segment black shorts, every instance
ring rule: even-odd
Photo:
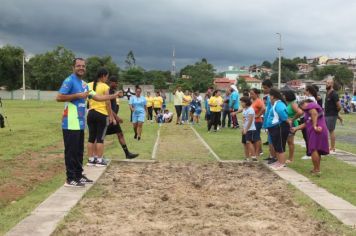
[[[255,122],[256,132],[256,141],[260,141],[261,139],[261,131],[263,123],[261,122]]]
[[[272,140],[272,144],[276,152],[281,153],[285,152],[286,144],[289,134],[290,130],[290,127],[288,123],[284,122],[280,124],[270,128],[268,128],[269,136],[270,136]]]
[[[254,143],[259,140],[257,140],[256,130],[248,130],[246,134],[242,135],[242,143],[245,144],[248,142]]]
[[[89,130],[89,135],[88,142],[91,143],[103,143],[106,133],[107,128],[109,124],[109,121],[108,116],[96,111],[96,110],[93,109],[88,112],[87,121],[88,126]]]
[[[110,135],[115,134],[122,133],[122,130],[120,124],[118,123],[115,125],[111,123],[108,127],[106,133],[106,135]]]

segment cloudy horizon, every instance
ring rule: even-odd
[[[78,56],[111,55],[121,68],[125,66],[124,61],[127,53],[131,50],[135,53],[137,64],[147,69],[171,70],[172,47],[176,48],[176,63],[178,69],[205,58],[219,69],[224,69],[231,65],[241,65],[260,64],[264,60],[273,60],[277,57],[278,37],[275,32],[282,33],[283,56],[288,57],[312,57],[324,55],[331,57],[355,57],[356,53],[356,32],[352,31],[356,21],[356,2],[331,0],[310,2],[305,0],[294,1],[272,0],[266,1],[260,0],[244,1],[222,0],[218,1],[158,0],[149,1],[141,0],[70,1],[20,0],[0,0],[0,45],[9,44],[23,47],[27,54],[35,54],[54,49],[58,44],[70,49]]]

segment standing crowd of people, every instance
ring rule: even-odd
[[[265,130],[268,135],[269,157],[265,158],[274,170],[281,170],[289,163],[294,162],[294,136],[297,131],[302,131],[306,146],[306,156],[301,159],[311,159],[314,167],[310,172],[319,176],[321,155],[327,155],[335,152],[335,132],[336,121],[340,119],[339,112],[342,107],[337,92],[333,89],[334,83],[330,78],[327,82],[327,90],[324,109],[322,99],[318,92],[318,86],[307,86],[304,92],[303,99],[298,98],[294,92],[290,90],[282,92],[274,87],[270,80],[263,81],[261,90],[254,88],[244,91],[241,99],[237,87],[233,84],[222,97],[221,91],[210,86],[203,99],[199,92],[182,91],[181,87],[177,87],[173,93],[174,97],[174,105],[177,117],[176,124],[200,124],[200,117],[204,106],[208,132],[216,132],[224,128],[239,129],[238,114],[242,112],[241,134],[246,160],[257,161],[262,154],[261,131]],[[124,92],[116,92],[118,87],[118,79],[114,76],[109,76],[108,70],[101,68],[93,82],[88,84],[82,80],[86,70],[84,58],[75,58],[73,62],[73,73],[64,80],[57,96],[57,101],[65,103],[62,121],[66,172],[67,178],[64,186],[81,187],[93,182],[83,174],[84,138],[84,132],[86,124],[89,131],[87,149],[89,166],[105,166],[109,163],[104,157],[104,140],[106,135],[116,134],[127,159],[135,158],[139,155],[129,152],[120,124],[124,121],[119,117],[119,97],[123,96]],[[141,87],[136,86],[134,93],[126,92],[128,99],[134,133],[134,139],[141,141],[143,124],[147,120],[153,123],[153,111],[157,123],[170,123],[173,119],[173,113],[166,108],[166,96],[157,90],[153,98],[149,92],[143,97]],[[288,156],[285,152],[287,143],[289,148]],[[330,149],[328,140],[330,136]]]

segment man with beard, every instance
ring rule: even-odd
[[[118,93],[111,95],[96,95],[95,91],[89,91],[89,87],[82,79],[86,70],[85,60],[82,58],[75,58],[73,61],[73,73],[64,80],[56,98],[57,102],[65,102],[65,106],[62,119],[62,127],[64,143],[64,150],[66,173],[67,178],[65,184],[66,187],[83,187],[89,183],[93,183],[93,181],[87,178],[83,173],[82,164],[83,166],[84,142],[84,136],[86,108],[86,99],[88,98],[97,101],[104,101],[117,98],[118,97]]]
[[[341,109],[341,106],[338,94],[334,89],[334,82],[331,78],[326,81],[326,87],[327,91],[325,103],[325,115],[327,127],[329,131],[330,141],[330,154],[335,154],[335,145],[336,139],[335,132],[336,122],[338,118],[338,114]]]

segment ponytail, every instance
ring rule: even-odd
[[[93,90],[96,91],[96,87],[99,80],[101,78],[104,76],[107,76],[109,74],[108,70],[104,68],[100,68],[97,72],[97,75],[95,79],[94,78]]]

